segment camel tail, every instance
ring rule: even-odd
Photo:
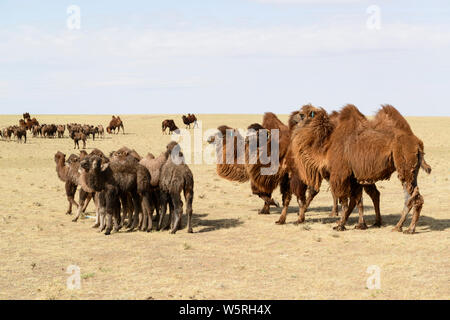
[[[432,170],[431,166],[426,162],[423,156],[422,155],[421,168],[428,174],[430,174]]]

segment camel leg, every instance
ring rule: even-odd
[[[380,210],[380,193],[377,188],[375,184],[371,185],[364,186],[364,190],[369,196],[372,200],[374,206],[375,214],[375,223],[370,227],[381,227],[382,225],[382,220]]]
[[[411,234],[415,233],[416,224],[417,224],[424,201],[423,197],[422,196],[419,192],[419,188],[416,186],[413,193],[415,195],[411,202],[413,206],[413,210],[412,219],[410,225],[407,230],[403,232],[407,234]]]
[[[358,223],[355,227],[355,229],[363,230],[367,229],[367,226],[364,219],[364,210],[362,194],[361,192],[361,196],[358,200],[357,198],[358,213],[359,213]]]
[[[112,218],[113,220],[113,228],[114,232],[118,232],[121,228],[122,221],[121,220],[121,208],[120,199],[118,196],[115,200],[114,210],[114,214]]]
[[[189,233],[193,233],[192,224],[192,216],[193,212],[192,205],[193,201],[194,193],[193,189],[189,188],[184,190],[184,195],[186,203],[187,224],[187,232]],[[181,216],[182,212],[180,215]]]
[[[413,206],[413,204],[411,200],[414,194],[414,193],[410,195],[407,188],[406,184],[405,182],[403,186],[404,190],[404,194],[405,198],[404,206],[401,217],[396,226],[391,230],[394,231],[402,232],[402,227],[404,222]]]
[[[92,198],[92,193],[87,193],[86,198],[83,205],[82,210],[83,214],[86,210],[88,205]],[[80,191],[81,193],[81,190]]]
[[[272,205],[278,207],[280,207],[279,206],[278,202],[273,199],[271,194],[258,194],[259,197],[263,200],[264,200],[264,205],[262,209],[257,213],[260,214],[270,214],[270,206]]]
[[[99,230],[97,231],[102,232],[104,230],[105,230],[106,225],[105,221],[106,223],[105,215],[106,217],[106,207],[102,206],[99,210],[99,221],[100,225],[99,226]]]
[[[171,222],[172,227],[170,232],[171,234],[175,234],[178,229],[179,229],[181,221],[182,211],[182,203],[181,198],[179,193],[176,192],[171,194],[171,198],[173,202],[174,208],[172,219],[171,218],[172,224]]]
[[[66,181],[65,186],[66,193],[69,206],[67,211],[66,214],[71,214],[72,212],[72,205],[74,205],[77,207],[79,207],[78,203],[74,200],[74,196],[76,192],[77,186],[69,181]]]
[[[356,200],[352,197],[349,204],[348,203],[348,199],[346,198],[341,198],[341,203],[343,212],[342,213],[340,221],[339,221],[337,226],[332,229],[339,231],[343,231],[346,230],[345,225],[350,214],[353,210],[356,205]]]
[[[128,231],[133,231],[139,224],[140,203],[140,200],[138,195],[136,194],[131,197],[133,198],[134,212],[132,222],[132,224]]]
[[[153,209],[150,203],[148,194],[146,194],[141,197],[142,198],[141,203],[143,215],[143,222],[140,230],[150,232],[152,229],[152,217]]]
[[[157,228],[157,230],[161,230],[163,224],[167,209],[168,199],[168,195],[166,192],[162,191],[160,193],[161,212],[161,213],[159,221]]]
[[[110,235],[112,228],[112,221],[114,213],[112,212],[112,208],[107,208],[105,218],[105,224],[106,228],[105,231],[105,235]]]
[[[338,198],[333,195],[333,206],[332,211],[329,216],[332,217],[337,217],[338,215]]]
[[[280,184],[280,189],[282,194],[282,198],[283,208],[281,214],[279,218],[275,223],[278,224],[284,224],[286,220],[286,217],[289,205],[292,198],[292,193],[290,189],[290,182],[288,174],[284,175],[282,180]]]
[[[160,194],[159,190],[155,190],[157,191],[152,192],[151,195],[153,203],[154,203],[155,209],[156,212],[154,221],[159,221],[160,215],[160,206],[161,208],[160,201]]]
[[[85,208],[87,201],[88,203],[87,199],[90,194],[86,192],[82,189],[80,187],[79,196],[79,201],[80,205],[78,207],[77,213],[72,222],[77,222],[77,221],[81,215],[82,212],[84,212],[83,208]]]
[[[100,217],[99,208],[99,193],[94,193],[94,202],[96,213],[95,223],[92,226],[92,228],[96,228],[99,227],[100,223],[100,220],[99,215]]]
[[[169,214],[169,217],[166,224],[163,229],[166,230],[168,230],[172,228],[173,226],[173,220],[174,210],[174,204],[172,199],[170,195],[168,195]]]
[[[314,198],[318,193],[318,191],[317,191],[312,188],[308,188],[309,192],[308,191],[308,196],[305,201],[305,194],[302,195],[301,200],[301,204],[299,204],[299,215],[297,223],[303,223],[305,220],[305,214],[310,204]]]

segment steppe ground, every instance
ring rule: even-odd
[[[449,212],[450,118],[410,117],[408,121],[416,134],[424,141],[427,161],[434,168],[431,175],[419,173],[419,186],[425,202],[416,235],[407,235],[390,231],[398,220],[403,204],[402,189],[395,172],[390,181],[377,183],[381,193],[381,206],[384,225],[381,229],[355,230],[356,212],[351,216],[347,232],[332,231],[336,218],[329,218],[332,200],[326,181],[313,202],[303,225],[295,225],[298,207],[294,197],[285,226],[275,225],[280,209],[273,208],[271,215],[257,215],[263,201],[251,194],[249,183],[233,183],[219,178],[212,164],[190,164],[195,180],[193,234],[188,234],[185,228],[173,236],[167,232],[121,232],[107,236],[92,229],[93,219],[88,217],[76,223],[71,222],[72,216],[65,215],[67,204],[63,183],[57,178],[53,156],[58,149],[68,155],[79,152],[73,150],[73,141],[66,136],[62,139],[29,138],[27,144],[0,140],[0,299],[427,299],[450,299],[450,219]],[[135,149],[143,156],[150,151],[156,155],[163,151],[170,137],[161,134],[161,120],[172,117],[182,128],[181,115],[123,115],[126,134],[108,135],[103,139],[87,140],[87,152],[96,147],[108,153],[125,145]],[[262,115],[198,115],[205,130],[223,124],[243,128],[262,119]],[[107,125],[111,115],[65,116],[33,115],[42,123],[64,123],[74,122]],[[81,271],[81,290],[69,290],[66,286],[68,265],[78,265]],[[381,289],[367,289],[368,267],[373,265],[380,267]],[[18,123],[19,115],[0,116],[0,128]],[[371,224],[374,219],[373,205],[365,194],[366,220]],[[88,216],[94,215],[94,206],[90,204],[87,211]],[[277,189],[273,196],[281,202],[281,197]],[[286,122],[288,115],[280,115],[280,119]]]

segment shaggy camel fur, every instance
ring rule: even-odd
[[[216,149],[217,162],[216,167],[216,171],[219,176],[230,181],[242,182],[246,182],[250,179],[245,166],[245,156],[242,154],[238,154],[238,143],[243,143],[244,139],[240,134],[239,131],[230,127],[224,125],[217,128],[218,129],[218,133],[209,137],[207,141],[210,144],[214,144]],[[227,155],[233,155],[232,161],[227,161]],[[229,136],[228,140],[232,138],[234,143],[227,143],[227,135]]]
[[[139,161],[140,164],[147,168],[150,173],[151,179],[151,194],[153,197],[153,201],[155,205],[157,221],[159,221],[160,217],[160,190],[159,186],[162,166],[165,164],[169,155],[167,152],[163,152],[156,158],[150,153],[146,154],[148,155]],[[146,229],[146,220],[142,225],[141,230]]]
[[[194,181],[192,172],[184,162],[184,158],[177,143],[172,141],[167,146],[166,154],[167,160],[162,167],[161,170],[159,185],[161,193],[161,215],[158,227],[159,230],[162,226],[167,209],[167,205],[171,203],[173,207],[173,211],[170,215],[171,229],[170,233],[174,234],[181,227],[181,218],[183,211],[183,203],[181,199],[181,192],[184,193],[186,204],[186,213],[188,218],[187,227],[187,232],[192,234],[192,206],[194,194]]]
[[[93,190],[99,193],[99,197],[100,215],[104,215],[104,218],[100,218],[100,232],[106,228],[105,233],[107,236],[111,233],[114,223],[114,231],[119,231],[120,227],[120,198],[130,193],[132,197],[134,208],[134,214],[129,231],[138,226],[139,220],[139,212],[142,205],[144,217],[150,211],[150,198],[149,194],[150,186],[150,175],[147,169],[138,163],[138,161],[131,155],[125,152],[119,155],[115,155],[114,161],[106,162],[100,157],[96,155],[89,155],[82,160],[80,166],[85,172],[86,185]]]
[[[263,121],[263,125],[253,124],[248,127],[249,132],[251,132],[245,140],[238,131],[226,126],[219,127],[216,135],[208,138],[208,143],[216,143],[217,160],[218,160],[216,168],[218,175],[228,180],[242,182],[250,180],[251,184],[252,193],[257,195],[264,200],[264,207],[258,212],[261,214],[269,214],[271,205],[279,206],[278,204],[272,197],[273,190],[279,185],[284,203],[289,191],[289,183],[286,170],[285,161],[289,143],[289,132],[288,127],[281,122],[273,113],[269,112],[264,114]],[[269,130],[279,129],[278,157],[275,157],[278,162],[278,166],[269,174],[265,174],[262,170],[269,170],[273,162],[263,164],[260,158],[260,151],[268,158],[272,160],[272,143]],[[260,142],[259,137],[267,137],[267,143]],[[244,145],[245,149],[244,153],[236,151]],[[233,144],[226,142],[233,139]]]
[[[319,189],[315,189],[314,187],[308,187],[298,174],[291,148],[289,148],[286,158],[286,164],[289,174],[290,192],[296,195],[299,206],[299,210],[297,223],[303,223],[305,219],[305,214],[311,202],[318,193],[319,191],[322,178],[329,180],[329,173],[324,171],[319,178]],[[376,220],[374,226],[380,227],[382,222],[381,219],[379,203],[380,194],[374,183],[370,185],[365,185],[364,189],[371,198],[373,202],[376,215]],[[290,116],[288,122],[289,129],[291,136],[294,129],[304,124],[305,114],[298,111],[293,111]],[[286,216],[289,203],[291,199],[291,195],[285,197],[285,202],[283,202],[283,209],[278,221],[275,222],[278,224],[284,224],[286,220]],[[338,216],[338,199],[333,196],[333,206],[330,216]],[[330,120],[336,124],[338,112],[334,112],[330,117]],[[363,207],[362,196],[361,199],[358,203],[358,208],[359,212],[363,212]],[[308,196],[306,199],[306,191],[308,191]]]
[[[333,123],[326,111],[309,105],[303,107],[301,111],[306,117],[302,126],[294,130],[291,146],[294,154],[294,159],[299,176],[311,186],[317,190],[320,185],[321,176],[328,171],[330,182],[330,188],[334,196],[340,200],[344,211],[341,219],[335,229],[339,231],[345,230],[345,224],[354,207],[361,198],[363,185],[373,184],[377,181],[389,179],[393,172],[397,171],[405,193],[405,206],[400,220],[394,229],[400,231],[408,213],[413,208],[413,218],[409,227],[404,233],[414,233],[423,203],[423,198],[420,194],[417,184],[418,169],[425,166],[422,162],[424,155],[423,142],[414,135],[407,122],[395,108],[384,104],[373,120],[369,121],[354,105],[347,105],[339,113],[338,123]],[[365,227],[363,213],[359,212],[358,226]]]

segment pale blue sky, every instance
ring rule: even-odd
[[[364,113],[371,115],[381,103],[391,103],[406,115],[450,115],[450,1],[278,0],[255,0],[75,1],[42,1],[0,0],[0,113],[107,113],[260,113],[270,110],[279,113],[287,113],[309,102],[332,111],[348,103],[356,104]],[[66,25],[67,7],[73,4],[81,8],[81,30],[69,30]],[[379,30],[370,30],[365,26],[369,15],[366,11],[371,4],[381,8],[381,26]]]

